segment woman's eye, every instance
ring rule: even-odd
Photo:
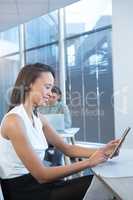
[[[46,86],[44,87],[48,90],[51,89],[51,86]]]

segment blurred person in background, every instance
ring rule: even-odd
[[[48,101],[47,106],[41,106],[39,109],[40,112],[44,114],[64,114],[64,118],[65,128],[70,128],[72,124],[70,111],[69,110],[68,106],[62,102],[62,93],[59,87],[55,86],[54,85],[51,91],[51,96],[50,96]]]

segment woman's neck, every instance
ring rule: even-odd
[[[27,113],[30,119],[32,119],[33,111],[33,105],[27,101],[25,101],[23,105],[24,105],[25,110]]]

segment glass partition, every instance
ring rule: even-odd
[[[58,83],[59,77],[58,59],[58,45],[56,44],[52,45],[51,45],[41,48],[33,49],[35,50],[26,51],[26,63],[32,63],[39,62],[47,64],[53,67],[56,73],[56,83]]]
[[[20,59],[19,54],[14,55],[16,56],[11,56],[3,58],[0,58],[0,90],[0,100],[1,104],[0,109],[0,120],[1,120],[3,116],[7,111],[10,101],[10,96],[12,89],[13,86],[17,76],[18,72],[20,68]]]
[[[67,55],[68,85],[69,90],[70,94],[68,95],[69,99],[67,101],[71,110],[72,118],[74,127],[80,127],[80,133],[81,134],[77,135],[77,139],[86,141],[101,142],[105,142],[114,137],[114,112],[113,107],[111,101],[111,97],[113,93],[112,68],[112,66],[111,31],[110,27],[102,30],[91,32],[87,34],[71,39],[66,40],[67,51]]]
[[[8,30],[0,33],[0,57],[2,57],[10,54],[15,53],[19,51],[19,34],[18,27],[14,27],[14,28]]]
[[[65,8],[66,24],[66,33],[67,37],[70,36],[77,34],[84,33],[84,32],[93,30],[104,26],[111,25],[112,23],[112,0],[95,0],[91,1],[85,0],[80,0],[82,1],[78,1],[78,2],[68,6]]]
[[[93,0],[90,4],[88,0],[81,0],[64,8],[65,14],[65,38],[66,76],[66,85],[67,103],[71,110],[73,127],[80,127],[80,131],[76,138],[79,140],[99,142],[106,142],[114,137],[114,111],[111,103],[113,91],[112,68],[112,43],[111,39],[112,31],[112,0]],[[59,46],[58,42],[60,34],[59,33],[58,10],[47,14],[34,19],[24,24],[24,45],[25,49],[21,52],[22,58],[24,52],[25,63],[31,63],[40,62],[48,64],[54,67],[56,74],[56,84],[59,84]],[[0,33],[0,65],[1,69],[0,78],[1,83],[0,90],[1,102],[0,118],[6,111],[8,102],[4,100],[6,92],[11,86],[15,80],[16,75],[18,72],[20,64],[19,51],[19,39],[22,43],[22,38],[19,38],[19,27],[15,27]]]
[[[27,49],[39,46],[50,43],[57,40],[58,36],[58,12],[57,10],[48,14],[32,20],[25,24],[25,48]]]

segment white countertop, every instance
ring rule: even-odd
[[[119,155],[119,156],[112,158],[114,159],[109,159],[107,162],[100,164],[93,168],[92,169],[96,174],[102,177],[112,178],[121,177],[133,177],[133,149],[121,149]]]

